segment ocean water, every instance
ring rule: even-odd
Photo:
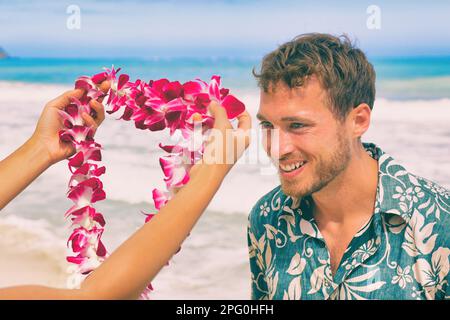
[[[155,281],[154,299],[212,299],[245,299],[250,297],[250,276],[247,263],[246,230],[247,216],[253,205],[259,198],[278,184],[277,175],[262,174],[261,167],[268,163],[263,153],[260,164],[246,164],[241,161],[229,175],[192,233],[168,267],[164,268]],[[377,100],[374,108],[372,124],[364,139],[378,144],[411,171],[435,181],[446,187],[450,187],[450,58],[377,58],[373,60],[377,73]],[[174,80],[186,81],[198,77],[206,80],[215,73],[223,76],[223,84],[244,101],[250,113],[254,115],[258,107],[258,92],[250,70],[258,65],[257,59],[125,59],[113,60],[91,59],[14,59],[0,60],[0,158],[6,157],[30,136],[45,102],[69,88],[77,76],[99,72],[103,66],[121,67],[134,78],[155,79],[165,77]],[[108,198],[95,206],[105,215],[107,223],[104,239],[108,249],[113,250],[143,223],[143,215],[139,212],[152,210],[151,189],[162,186],[162,174],[158,162],[161,152],[155,147],[162,137],[158,134],[136,130],[131,123],[114,120],[116,116],[109,116],[97,133],[96,140],[103,145],[103,161],[108,170],[102,178]],[[64,261],[65,243],[70,231],[68,222],[62,216],[72,203],[64,197],[69,175],[65,161],[50,168],[3,210],[0,217],[0,250],[8,250],[17,255],[32,255],[47,262],[63,280],[66,266]],[[249,155],[261,155],[260,143],[256,139],[248,152]],[[45,274],[34,282],[47,284]],[[65,286],[64,280],[54,281],[52,285]]]
[[[256,84],[252,73],[253,69],[258,70],[260,63],[260,58],[249,57],[245,58],[228,57],[214,58],[171,58],[157,57],[144,59],[133,58],[109,59],[39,58],[13,58],[0,60],[0,80],[29,82],[34,83],[65,84],[70,85],[79,75],[90,75],[98,72],[103,67],[109,67],[113,65],[123,68],[132,78],[151,79],[167,78],[182,81],[187,81],[195,78],[208,79],[215,74],[223,76],[223,85],[244,90],[255,90]],[[379,97],[394,99],[432,99],[450,97],[450,56],[437,56],[435,57],[375,57],[370,59],[376,70],[377,76],[377,92]]]

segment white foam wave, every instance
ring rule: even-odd
[[[372,124],[364,140],[373,141],[386,148],[396,158],[405,159],[412,170],[446,185],[450,185],[450,171],[438,174],[423,163],[433,163],[440,157],[437,163],[442,163],[444,156],[442,146],[448,146],[450,110],[450,99],[400,101],[377,98],[372,116]],[[162,180],[163,176],[159,166],[158,158],[162,154],[157,147],[161,135],[146,131],[136,130],[131,122],[113,121],[117,116],[107,118],[97,133],[96,140],[104,146],[103,163],[108,167],[103,179],[108,199],[132,203],[151,202],[151,192],[153,188],[164,187]],[[13,117],[2,117],[0,129],[0,156],[5,156],[19,146],[33,130],[37,117],[45,102],[61,92],[63,88],[58,86],[27,84],[15,84],[0,82],[0,90],[5,93],[0,96],[0,111],[4,114],[12,113]],[[248,212],[258,198],[278,184],[277,175],[265,176],[261,174],[257,165],[242,165],[238,164],[226,179],[217,195],[210,204],[210,209],[222,212]],[[53,200],[55,192],[60,192],[61,201],[65,200],[64,191],[69,175],[66,164],[62,162],[48,170],[38,181],[40,194],[51,194]],[[259,94],[255,91],[236,91],[236,95],[245,102],[250,113],[254,116],[258,110]],[[20,117],[31,111],[32,109],[36,116],[25,120]],[[405,141],[414,144],[414,147],[406,147]],[[17,101],[16,96],[28,98]],[[253,141],[254,146],[261,141]],[[415,155],[420,154],[420,158]]]

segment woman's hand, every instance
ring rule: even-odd
[[[0,191],[0,210],[4,207],[21,192],[36,178],[51,165],[74,154],[75,150],[71,144],[60,141],[59,132],[63,127],[60,115],[58,111],[63,109],[70,104],[72,97],[80,98],[84,94],[84,90],[77,90],[69,91],[48,103],[43,110],[32,137],[14,152],[6,158],[0,161],[0,181],[5,181],[4,187]],[[84,123],[92,127],[95,131],[105,117],[104,113],[104,109],[101,103],[93,100],[90,105],[95,112],[91,115],[83,114]],[[103,82],[100,88],[105,92],[109,87],[109,83]]]
[[[231,124],[227,116],[225,109],[216,102],[212,102],[209,107],[210,112],[214,118],[214,126],[210,134],[209,140],[206,144],[202,161],[196,164],[191,168],[190,173],[191,178],[195,176],[197,171],[202,167],[209,166],[213,166],[221,169],[226,174],[243,154],[250,144],[251,117],[246,110],[238,116],[238,126],[235,130]]]
[[[30,139],[36,146],[45,150],[48,156],[49,166],[71,156],[75,153],[75,149],[71,143],[67,143],[60,141],[59,135],[59,131],[63,129],[63,125],[58,111],[63,109],[71,103],[71,98],[81,98],[84,93],[81,89],[67,91],[67,92],[47,103],[42,112],[38,121],[35,131]],[[82,117],[86,125],[93,127],[95,133],[95,131],[105,118],[105,113],[103,105],[98,100],[91,100],[90,105],[95,112],[91,115],[84,113]],[[109,89],[109,83],[105,81],[101,84],[100,89],[105,92]]]

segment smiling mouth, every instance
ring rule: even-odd
[[[288,165],[279,164],[280,171],[286,173],[290,173],[300,169],[308,162],[306,161],[301,161]]]

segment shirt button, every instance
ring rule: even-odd
[[[325,280],[324,283],[325,287],[328,288],[330,287],[330,284],[328,280]]]

